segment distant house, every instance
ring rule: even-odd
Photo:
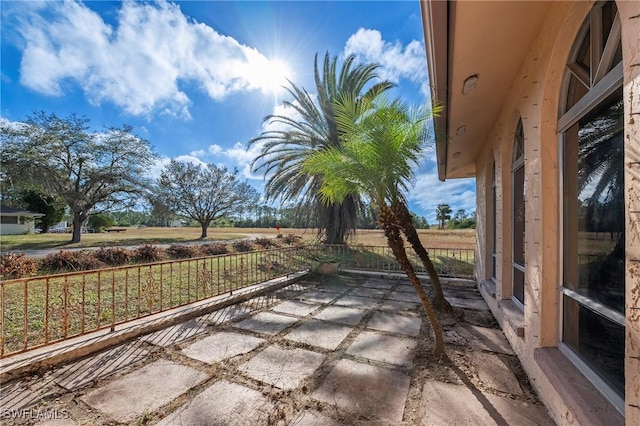
[[[34,219],[38,217],[44,216],[44,214],[23,210],[2,205],[0,205],[0,235],[13,235],[30,234],[34,233],[35,228],[34,223]]]
[[[558,425],[640,425],[640,1],[430,1],[422,0],[422,10],[433,103],[445,106],[435,121],[438,172],[440,180],[472,177],[476,179],[477,213],[476,278],[482,294],[540,396]]]

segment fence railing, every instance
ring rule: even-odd
[[[318,246],[314,249],[322,251],[323,255],[336,257],[340,262],[341,267],[361,270],[389,272],[403,272],[389,247],[381,246],[348,246],[337,245],[333,246]],[[438,274],[445,277],[474,278],[475,254],[474,249],[431,248],[427,250]],[[421,260],[414,251],[408,248],[407,255],[417,273],[426,275],[426,270]]]
[[[335,256],[343,268],[388,272],[402,272],[389,248],[373,246],[317,246],[291,247],[162,262],[0,281],[0,359],[5,357],[103,329],[115,330],[116,325],[230,292],[273,279],[309,269],[314,258]],[[445,276],[473,277],[474,250],[454,249],[430,249],[429,253],[439,273]],[[409,249],[408,252],[417,272],[425,272],[420,260]]]

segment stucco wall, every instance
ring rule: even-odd
[[[579,29],[594,3],[588,2],[554,2],[516,78],[497,122],[477,159],[477,210],[479,227],[478,247],[484,261],[477,263],[477,275],[481,281],[490,277],[490,193],[492,162],[496,162],[497,186],[497,229],[498,267],[494,299],[487,291],[483,292],[540,395],[550,409],[556,421],[561,424],[578,424],[581,418],[576,418],[533,357],[535,349],[557,346],[559,334],[559,264],[562,253],[560,246],[559,173],[559,150],[557,134],[558,106],[566,61]],[[640,193],[640,2],[620,2],[618,7],[621,15],[624,59],[625,135],[625,180],[627,199],[627,334],[625,423],[640,424],[639,399],[640,383],[640,353],[640,262],[634,260],[640,259],[640,212]],[[523,313],[510,307],[511,287],[511,164],[513,139],[519,117],[522,117],[525,140],[526,250],[525,307]],[[519,326],[524,326],[524,336],[518,336]]]

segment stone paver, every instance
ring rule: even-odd
[[[197,341],[190,345],[182,349],[182,353],[189,357],[203,362],[212,364],[228,358],[249,352],[265,342],[265,340],[255,337],[232,332],[221,332]]]
[[[259,392],[241,385],[232,383],[225,380],[220,380],[196,396],[187,404],[157,424],[159,426],[179,425],[184,426],[218,425],[239,426],[265,424],[269,424],[269,415],[274,409],[273,404]]]
[[[45,420],[35,423],[36,426],[77,426],[77,423],[73,420],[69,418],[62,418],[60,419],[51,419]],[[57,415],[62,415],[61,413]]]
[[[407,312],[419,310],[420,306],[418,303],[401,301],[391,300],[385,300],[379,305],[378,309],[391,311],[396,312]]]
[[[312,320],[299,326],[284,336],[286,339],[330,350],[335,350],[352,330],[353,328],[333,323],[316,320]]]
[[[330,404],[335,404],[340,408],[351,413],[356,420],[360,416],[374,420],[385,420],[397,424],[402,420],[405,404],[410,382],[410,377],[400,372],[352,361],[341,358],[320,386],[311,396],[315,399]]]
[[[383,312],[376,312],[370,319],[367,324],[367,328],[401,334],[416,337],[420,334],[420,329],[422,321],[421,318],[414,316],[408,316]]]
[[[508,342],[502,330],[471,325],[467,328],[460,327],[455,329],[467,340],[467,344],[473,348],[493,352],[501,353],[509,355],[513,355],[515,354]]]
[[[81,398],[88,405],[104,413],[113,420],[120,422],[127,422],[132,421],[146,412],[151,412],[166,404],[207,378],[206,374],[187,366],[181,365],[174,362],[161,359],[138,370],[134,371],[103,386],[97,388]]]
[[[401,291],[395,291],[389,295],[389,299],[394,300],[396,300],[408,302],[419,303],[421,302],[419,296],[414,292],[416,291],[411,292]]]
[[[331,302],[338,297],[338,294],[329,292],[317,291],[308,292],[303,294],[299,296],[299,299],[302,300],[314,303],[320,303],[327,304]]]
[[[349,293],[350,296],[369,297],[379,299],[385,296],[387,292],[387,290],[372,288],[361,287],[354,290]]]
[[[379,289],[387,290],[391,288],[392,286],[390,281],[389,280],[379,279],[369,279],[362,284],[362,287],[374,288]]]
[[[302,411],[292,421],[289,426],[343,426],[343,423],[338,422],[316,411]]]
[[[351,325],[357,325],[367,312],[361,309],[339,306],[328,306],[312,317],[320,320],[337,322],[342,324]]]
[[[272,385],[280,389],[288,390],[297,388],[303,380],[314,373],[321,365],[325,359],[324,355],[299,348],[287,349],[277,346],[270,346],[255,356],[247,362],[237,368],[246,374],[250,377],[267,384]]]
[[[335,305],[345,306],[358,308],[363,309],[370,309],[376,305],[380,300],[379,298],[362,297],[356,296],[347,295],[339,298],[335,301]]]
[[[207,324],[201,321],[194,320],[186,321],[186,322],[175,325],[141,337],[140,340],[159,346],[168,346],[188,339],[198,334],[206,332]]]
[[[312,312],[319,308],[320,305],[307,303],[300,301],[291,300],[283,302],[275,306],[271,309],[272,311],[294,315],[302,317],[306,316]]]
[[[508,362],[500,356],[493,354],[489,354],[481,352],[472,352],[473,362],[478,368],[478,373],[480,381],[490,388],[500,391],[516,395],[522,395],[523,393],[519,383]]]
[[[250,317],[238,323],[234,324],[234,326],[243,329],[265,334],[274,335],[298,321],[298,319],[269,312],[261,312]]]
[[[80,361],[57,370],[53,374],[54,380],[59,385],[68,390],[73,390],[78,389],[94,381],[105,378],[121,370],[145,359],[148,353],[148,351],[140,347],[139,344],[124,344],[109,350],[87,358]]]
[[[18,410],[35,405],[42,399],[50,397],[56,393],[55,384],[51,376],[23,381],[15,381],[8,383],[2,383],[0,387],[0,408],[3,410]]]
[[[455,297],[448,297],[447,299],[451,305],[457,308],[466,309],[476,310],[481,311],[488,311],[489,309],[486,303],[481,299],[475,299]]]
[[[544,407],[530,404],[482,392],[476,389],[472,390],[465,386],[433,381],[427,381],[423,387],[423,397],[421,411],[425,413],[420,424],[431,426],[466,425],[507,425],[530,426],[545,426],[554,424]]]
[[[376,332],[362,331],[355,339],[346,351],[349,354],[401,366],[412,367],[413,351],[418,343],[413,339],[386,335]]]

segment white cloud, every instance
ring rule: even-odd
[[[380,78],[389,80],[396,83],[401,79],[407,79],[413,82],[420,84],[422,93],[428,98],[429,94],[427,67],[424,46],[420,41],[414,40],[404,46],[399,41],[391,42],[383,40],[381,31],[361,28],[347,40],[343,53],[346,56],[353,54],[359,60],[363,62],[373,62],[380,65],[378,72]]]
[[[425,213],[425,215],[431,224],[436,223],[435,215],[438,204],[449,204],[453,213],[460,209],[464,209],[468,214],[476,210],[475,179],[453,179],[442,182],[438,180],[437,174],[434,172],[423,174],[418,174],[415,186],[409,195],[410,202],[417,204]]]
[[[102,17],[83,4],[76,2],[45,2],[41,8],[15,8],[19,13],[15,30],[21,33],[23,40],[19,43],[24,50],[21,63],[21,83],[35,91],[53,96],[61,96],[69,82],[78,84],[92,103],[110,102],[122,108],[129,114],[147,116],[156,113],[183,118],[190,118],[189,108],[191,101],[180,86],[185,83],[204,92],[217,101],[234,92],[259,89],[265,91],[272,89],[273,81],[268,79],[270,69],[277,66],[258,51],[184,15],[178,5],[162,1],[147,3],[129,1],[122,3],[114,26],[107,24]]]
[[[208,152],[213,155],[215,155],[220,153],[224,150],[223,149],[220,145],[216,144],[213,144],[208,147]]]

